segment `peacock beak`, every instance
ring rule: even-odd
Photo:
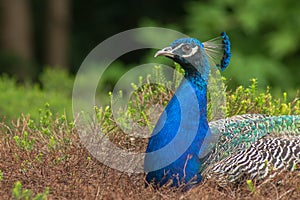
[[[161,56],[165,56],[169,57],[174,58],[175,55],[174,55],[172,47],[165,47],[167,48],[163,48],[162,50],[157,51],[155,55],[154,56],[154,57]]]

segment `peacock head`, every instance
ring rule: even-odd
[[[192,38],[180,38],[182,39],[178,39],[171,43],[171,45],[158,51],[155,55],[155,57],[158,56],[165,56],[172,59],[173,60],[181,65],[181,66],[185,71],[185,75],[194,74],[198,71],[203,76],[207,76],[208,78],[209,69],[208,60],[204,50],[204,46],[199,40]]]
[[[155,55],[155,57],[160,56],[165,56],[171,59],[180,64],[185,71],[185,76],[196,74],[200,74],[205,81],[207,82],[210,70],[210,67],[216,67],[223,71],[229,64],[231,56],[230,49],[230,42],[228,37],[225,32],[222,32],[220,36],[206,42],[202,43],[198,40],[194,38],[184,38],[178,39],[173,42],[168,46],[158,51]]]

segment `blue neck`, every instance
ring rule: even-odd
[[[200,173],[199,175],[202,162],[201,158],[202,156],[200,151],[204,138],[211,133],[210,132],[207,120],[207,101],[206,92],[207,86],[206,81],[202,79],[201,74],[196,70],[185,72],[185,78],[180,85],[158,121],[154,130],[152,136],[149,140],[145,158],[144,167],[145,171],[148,172],[146,179],[149,183],[153,181],[157,185],[163,185],[170,179],[174,180],[172,186],[178,186],[178,183],[186,183],[195,178],[198,183],[201,179]]]

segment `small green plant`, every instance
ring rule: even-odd
[[[168,102],[174,91],[176,87],[175,85],[179,83],[182,77],[181,73],[178,71],[174,72],[174,81],[166,81],[165,76],[161,67],[159,66],[155,66],[152,73],[144,77],[139,77],[138,83],[131,83],[132,90],[134,90],[130,97],[129,102],[127,102],[126,106],[118,108],[118,110],[112,110],[117,102],[123,98],[123,92],[119,91],[116,93],[109,92],[109,96],[113,105],[99,108],[95,107],[96,115],[101,127],[103,132],[107,133],[114,129],[117,125],[122,127],[122,129],[129,132],[133,132],[141,127],[144,127],[150,131],[154,128],[155,123],[162,110],[157,109],[157,107],[165,106]],[[154,108],[158,113],[155,117],[153,113]],[[116,114],[117,112],[117,116],[112,114]]]
[[[30,139],[28,135],[28,132],[26,131],[25,130],[22,136],[23,137],[20,137],[16,135],[13,137],[17,145],[18,146],[24,148],[26,150],[31,150],[33,147],[35,141],[34,139]]]
[[[249,190],[253,193],[255,193],[255,191],[256,191],[252,180],[246,180],[247,185]]]
[[[39,154],[35,156],[35,161],[39,162],[37,163],[42,163],[42,160],[43,154],[41,151]]]
[[[13,132],[8,129],[7,133],[10,135],[17,147],[23,150],[32,152],[34,156],[33,163],[37,162],[41,163],[43,158],[45,148],[50,151],[56,151],[72,143],[72,134],[74,130],[74,122],[69,122],[65,114],[60,115],[58,114],[53,114],[49,103],[46,103],[44,108],[40,109],[39,115],[40,113],[39,119],[31,119],[30,115],[25,116],[21,115],[18,120],[12,123],[11,126],[15,131]],[[23,167],[23,170],[26,170],[26,167]],[[42,149],[37,147],[41,147],[42,145]]]
[[[0,171],[0,181],[4,180],[3,179],[3,173],[1,169]]]
[[[299,166],[296,164],[293,165],[293,170],[295,171],[299,169]]]
[[[286,101],[288,96],[286,92],[283,93],[282,98],[278,98],[276,99],[271,95],[270,90],[268,86],[264,92],[258,92],[258,84],[257,79],[251,79],[251,84],[247,87],[240,86],[233,92],[229,92],[227,96],[227,108],[226,110],[227,116],[231,116],[240,114],[251,113],[256,113],[274,115],[288,115],[293,114],[297,115],[300,114],[300,108],[299,106],[300,102],[297,97],[291,102]]]
[[[12,191],[13,198],[17,200],[44,200],[46,199],[48,194],[49,194],[49,188],[47,187],[43,193],[38,193],[35,197],[34,195],[32,191],[33,190],[26,189],[22,189],[22,185],[20,181],[17,181],[14,185],[14,187]]]

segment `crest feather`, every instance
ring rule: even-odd
[[[203,42],[205,52],[209,59],[212,66],[214,65],[215,66],[222,71],[224,71],[229,64],[231,56],[230,47],[230,42],[229,38],[225,32],[222,32],[220,36],[205,42]]]

